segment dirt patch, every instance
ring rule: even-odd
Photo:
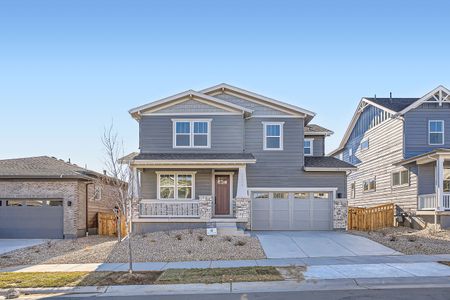
[[[278,270],[274,267],[241,267],[239,268],[228,268],[206,269],[171,269],[164,272],[155,283],[162,284],[195,283],[217,283],[240,282],[267,281],[276,281],[283,280],[283,278]]]
[[[365,237],[405,254],[424,254],[428,255],[437,254],[446,254],[450,253],[450,230],[444,230],[436,232],[430,229],[417,230],[405,227],[393,227],[366,232],[360,231],[347,231],[350,233],[356,235]]]
[[[137,235],[132,238],[134,262],[171,261],[216,260],[264,259],[265,255],[257,238],[246,236],[224,238],[223,236],[207,236],[205,230],[183,230],[160,232]],[[118,243],[116,238],[99,236],[90,236],[71,240],[53,240],[43,244],[6,253],[0,256],[0,267],[20,265],[71,263],[123,263],[128,261],[128,249],[127,242]]]
[[[304,272],[306,271],[306,267],[304,266],[299,266],[291,265],[293,266],[285,267],[278,267],[277,269],[284,278],[286,280],[294,280],[298,282],[300,282],[304,280]]]

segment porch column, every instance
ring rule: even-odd
[[[437,163],[436,173],[437,187],[436,193],[437,201],[436,211],[441,211],[443,208],[443,191],[444,171],[444,159],[440,156],[439,156],[436,163]]]
[[[246,167],[245,165],[239,167],[238,177],[237,190],[236,198],[248,198],[247,181],[246,171]]]
[[[129,182],[128,189],[129,195],[131,195],[133,199],[137,199],[139,196],[139,176],[138,171],[136,167],[130,167],[131,182]]]

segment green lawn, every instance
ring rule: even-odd
[[[227,282],[272,281],[283,280],[283,278],[275,267],[243,267],[241,268],[199,269],[170,269],[163,272],[135,272],[132,274],[125,272],[6,272],[0,273],[0,288],[24,288],[37,287],[92,286],[125,285],[164,284],[199,283],[222,283]]]

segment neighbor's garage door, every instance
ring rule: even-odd
[[[63,208],[61,200],[49,199],[30,200],[26,199],[0,199],[0,238],[63,238]]]
[[[252,192],[252,230],[328,230],[332,229],[332,192]]]

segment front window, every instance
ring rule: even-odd
[[[170,174],[158,174],[158,182],[159,190],[158,194],[160,199],[174,200],[177,199],[188,200],[193,199],[194,178],[194,174],[180,174],[174,173]]]
[[[432,145],[440,145],[444,144],[444,121],[442,120],[430,120],[429,123],[428,134],[429,132],[429,144]]]
[[[174,129],[173,148],[210,148],[210,120],[174,120]]]
[[[446,169],[445,167],[444,171],[444,175],[443,190],[445,192],[450,192],[450,169]]]
[[[307,156],[312,156],[313,154],[313,139],[304,139],[304,155]]]
[[[263,122],[264,132],[264,137],[263,146],[264,150],[283,150],[283,122]]]

